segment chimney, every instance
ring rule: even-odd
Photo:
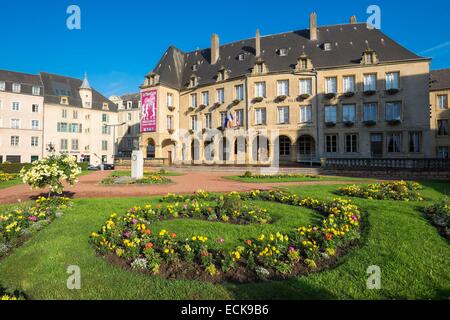
[[[216,64],[219,58],[219,45],[220,47],[219,41],[219,37],[217,34],[213,34],[211,38],[211,64]]]
[[[356,15],[352,15],[354,16],[351,16],[350,20],[350,24],[357,24],[357,19]]]
[[[317,14],[314,12],[310,14],[310,40],[313,41],[317,41]]]
[[[255,42],[256,42],[255,47],[255,55],[258,59],[261,55],[261,43],[260,30],[258,29],[256,29],[256,33]]]

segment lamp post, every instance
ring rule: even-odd
[[[113,128],[113,157],[115,161],[116,149],[116,140],[115,129],[116,127],[120,127],[126,124],[126,122],[122,122],[124,123],[116,124],[106,124],[105,127],[108,127]]]

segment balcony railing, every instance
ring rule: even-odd
[[[433,171],[450,170],[450,159],[389,159],[363,158],[357,159],[347,158],[349,159],[341,158],[325,158],[321,160],[323,168],[328,169],[358,170],[397,170],[420,171]]]

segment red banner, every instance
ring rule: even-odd
[[[156,132],[157,124],[156,125],[157,115],[157,90],[152,90],[150,91],[142,92],[141,101],[142,110],[141,119],[141,133],[150,132]]]

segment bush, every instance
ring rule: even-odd
[[[418,190],[422,189],[421,185],[415,182],[395,181],[393,182],[388,182],[363,186],[353,185],[348,187],[340,188],[338,192],[343,195],[368,199],[385,200],[410,201],[422,201],[423,199]]]
[[[53,192],[61,195],[64,189],[63,184],[65,182],[71,185],[75,184],[81,172],[81,168],[77,164],[75,158],[67,155],[52,155],[47,158],[34,162],[29,169],[23,168],[21,171],[21,175],[23,179],[23,182],[35,189],[40,188],[42,189],[48,187],[50,188],[50,194]]]
[[[89,163],[85,162],[81,162],[79,163],[78,164],[78,165],[81,169],[83,171],[87,171],[89,166]]]
[[[12,174],[16,174],[20,173],[23,168],[27,168],[27,169],[31,167],[31,164],[28,164],[12,163],[5,162],[0,164],[0,171],[6,173]]]
[[[450,200],[447,198],[440,202],[429,207],[425,209],[425,212],[431,221],[440,231],[443,235],[445,237],[450,241]]]
[[[243,176],[243,177],[248,178],[252,177],[253,173],[252,175],[252,172],[248,171],[246,171]]]
[[[17,178],[18,176],[18,174],[14,174],[4,173],[0,171],[0,182],[5,182],[13,180]]]

